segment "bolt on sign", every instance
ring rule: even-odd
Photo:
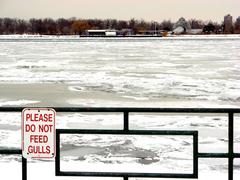
[[[22,112],[22,151],[23,157],[28,158],[53,158],[55,155],[55,122],[56,112],[54,109],[50,108],[25,108]]]

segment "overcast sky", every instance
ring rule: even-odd
[[[0,0],[0,17],[12,17],[28,19],[31,18],[41,18],[50,17],[55,19],[60,17],[67,18],[73,17],[82,18],[113,18],[125,20],[128,20],[132,18],[149,20],[160,21],[167,19],[175,21],[182,16],[188,19],[195,18],[205,20],[211,20],[220,22],[223,20],[223,16],[229,13],[236,19],[240,14],[240,0]]]

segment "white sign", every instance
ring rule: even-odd
[[[53,158],[55,155],[55,119],[56,113],[54,109],[48,108],[25,108],[22,112],[22,151],[23,157],[28,158]]]

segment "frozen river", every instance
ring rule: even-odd
[[[217,107],[240,107],[240,36],[203,37],[141,38],[80,38],[33,37],[29,38],[0,36],[0,106],[78,106],[117,107],[121,106],[128,107],[202,107],[206,108]],[[159,168],[164,172],[192,173],[192,139],[187,137],[131,137],[85,136],[62,137],[63,167],[79,171],[79,162],[87,169],[101,168],[124,171],[130,170],[126,165],[133,171],[158,172]],[[193,114],[189,115],[169,114],[131,114],[130,119],[132,129],[155,129],[199,130],[199,152],[227,152],[227,115],[216,114],[212,115],[207,114],[201,115]],[[122,114],[96,114],[77,113],[73,114],[58,114],[57,128],[109,128],[122,129]],[[20,114],[0,113],[0,148],[11,147],[20,147],[20,125],[21,119]],[[227,159],[218,160],[206,159],[200,163],[200,170],[227,173]],[[235,135],[235,149],[239,154],[240,144],[240,123],[236,122]],[[0,161],[15,161],[17,157],[3,156]],[[239,161],[235,162],[235,170],[240,169]],[[235,115],[238,122],[240,115]]]
[[[55,86],[62,84],[67,86],[66,93],[72,93],[79,96],[85,95],[86,100],[82,101],[75,97],[66,99],[64,104],[78,105],[83,106],[116,106],[123,105],[122,101],[126,102],[126,106],[130,105],[134,106],[139,104],[139,101],[153,106],[156,104],[161,106],[165,104],[171,106],[184,102],[191,103],[191,106],[201,107],[206,105],[206,103],[215,105],[234,105],[239,106],[240,94],[240,38],[220,39],[215,38],[203,39],[190,39],[192,38],[182,39],[142,39],[70,39],[66,40],[50,39],[46,39],[42,41],[38,39],[22,40],[0,40],[0,84],[32,84],[39,83],[58,84]],[[30,100],[43,101],[43,99],[34,99],[30,93],[29,98],[25,97],[24,100]],[[0,97],[0,104],[2,99],[8,99],[4,93],[4,97]],[[50,94],[52,88],[48,88]],[[19,98],[13,100],[21,100],[20,96]],[[56,92],[55,88],[52,91]]]

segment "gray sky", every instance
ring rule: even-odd
[[[211,20],[220,22],[223,20],[223,16],[229,13],[236,19],[240,14],[240,0],[0,0],[0,17],[12,17],[28,19],[31,18],[41,18],[50,17],[55,19],[60,17],[67,18],[73,17],[82,18],[113,18],[127,20],[132,18],[159,21],[166,19],[170,19],[175,21],[182,16],[188,19],[195,18],[205,20]]]

